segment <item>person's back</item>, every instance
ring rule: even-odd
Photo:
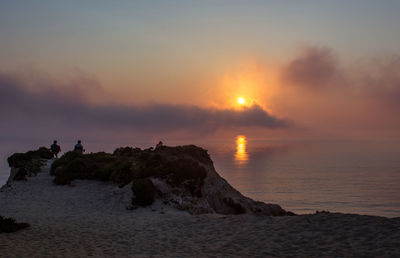
[[[58,145],[56,139],[50,147],[50,149],[53,154],[56,158],[58,158],[58,154],[61,150],[60,146]]]
[[[78,141],[74,148],[74,151],[81,153],[82,153],[84,152],[83,145],[82,145],[80,140],[78,140]]]

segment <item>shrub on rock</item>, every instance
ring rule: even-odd
[[[84,179],[104,181],[109,181],[120,186],[123,186],[131,182],[133,178],[132,161],[130,158],[122,156],[117,156],[103,152],[86,154],[82,154],[75,152],[68,152],[52,164],[51,170],[51,174],[55,175],[54,183],[62,185],[71,183],[74,179]]]
[[[83,158],[77,158],[72,160],[64,166],[62,167],[58,167],[56,170],[56,176],[54,180],[54,183],[61,185],[69,184],[75,179],[91,179],[87,177],[88,170],[87,172],[87,167]]]
[[[201,187],[203,186],[204,180],[207,174],[206,170],[197,162],[192,159],[188,158],[178,158],[169,160],[156,156],[148,161],[143,169],[142,177],[152,177],[164,179],[169,185],[176,187],[182,186],[188,190],[193,196],[201,197]]]
[[[132,186],[132,190],[135,196],[132,200],[132,204],[135,205],[146,206],[151,205],[154,201],[155,199],[156,189],[154,185],[150,179],[144,178],[138,178],[133,180]]]
[[[140,155],[142,151],[140,148],[124,147],[120,147],[116,149],[115,149],[113,153],[113,155],[120,156],[132,157],[133,156]]]
[[[8,157],[7,161],[10,167],[18,170],[13,180],[26,180],[27,176],[35,175],[40,171],[43,164],[42,159],[51,159],[53,155],[49,149],[45,147],[41,147],[37,150],[33,151],[29,151],[25,153],[16,153]]]
[[[80,153],[75,151],[69,151],[63,155],[58,159],[53,162],[51,166],[50,173],[51,175],[55,175],[55,171],[56,171],[58,167],[63,167],[70,163],[70,162],[76,158],[81,157],[83,154]]]
[[[128,161],[130,160],[125,160],[121,159],[116,162],[111,166],[109,167],[110,171],[110,181],[122,187],[123,186],[131,182],[133,179],[132,162]]]
[[[30,159],[28,155],[25,154],[27,153],[14,153],[14,154],[9,157],[8,157],[7,161],[10,167],[20,168],[25,166],[29,161]]]
[[[160,146],[162,147],[156,149],[155,152],[161,154],[170,156],[174,156],[182,158],[183,157],[188,157],[196,160],[205,164],[212,162],[212,161],[208,153],[205,149],[198,147],[194,145],[187,145],[183,146],[178,146],[174,147],[166,146]]]
[[[48,159],[52,159],[53,155],[49,149],[45,147],[41,147],[37,150],[33,151],[29,151],[25,153],[15,153],[9,157],[8,158],[7,160],[10,167],[17,167],[15,168],[23,167],[28,163],[33,160]]]
[[[0,218],[0,233],[8,233],[15,232],[22,229],[26,228],[30,226],[28,223],[16,223],[15,219],[11,218],[3,218],[1,215]]]
[[[51,174],[56,176],[54,182],[57,184],[68,184],[75,179],[91,179],[103,181],[109,181],[120,186],[124,186],[136,178],[148,178],[152,177],[162,179],[172,186],[177,187],[182,186],[194,196],[201,197],[201,190],[206,174],[206,170],[191,156],[198,154],[203,158],[209,159],[207,152],[200,148],[194,146],[182,147],[164,147],[156,151],[144,150],[137,148],[126,147],[118,148],[111,154],[102,152],[87,154],[82,154],[75,152],[69,152],[65,154],[53,163],[51,169]]]
[[[64,155],[58,160],[54,162],[51,169],[51,173],[55,175],[54,183],[61,185],[69,184],[76,179],[92,179],[103,181],[109,181],[109,172],[105,171],[102,165],[101,159],[105,156],[103,153],[99,153],[97,157],[93,154],[88,154],[84,155],[77,152],[69,152]]]
[[[38,150],[32,151],[28,151],[27,154],[28,155],[33,158],[46,159],[51,159],[53,158],[53,154],[49,148],[44,147],[40,147]]]

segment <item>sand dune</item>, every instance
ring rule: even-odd
[[[119,188],[109,184],[93,181],[74,181],[73,186],[57,186],[52,183],[52,178],[46,169],[41,173],[22,182],[14,182],[11,187],[3,187],[0,193],[0,215],[16,218],[20,222],[30,222],[30,228],[12,234],[0,234],[0,257],[139,257],[157,256],[168,257],[250,257],[287,256],[310,257],[400,257],[400,218],[389,219],[381,217],[325,213],[287,217],[273,217],[249,215],[220,215],[216,214],[194,215],[157,203],[150,207],[133,210],[125,209],[130,202],[130,189]]]

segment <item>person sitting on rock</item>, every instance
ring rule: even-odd
[[[81,140],[78,140],[77,144],[74,146],[74,151],[81,153],[82,153],[86,150],[83,149],[83,145],[81,144]]]
[[[56,158],[58,158],[58,154],[61,150],[60,146],[58,145],[56,140],[55,139],[53,143],[50,147],[50,149],[52,153],[55,157]]]
[[[160,142],[156,145],[155,149],[157,149],[163,146],[163,145],[162,141],[158,141]]]

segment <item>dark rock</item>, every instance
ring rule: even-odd
[[[0,233],[10,233],[15,232],[22,229],[26,228],[30,226],[28,223],[16,223],[15,219],[11,218],[3,218],[1,215],[0,218]]]
[[[132,186],[132,190],[134,195],[134,198],[132,198],[132,204],[134,205],[147,206],[153,204],[153,203],[155,199],[156,188],[152,182],[152,181],[146,178],[138,178],[133,180]]]
[[[232,208],[233,212],[231,213],[236,214],[241,214],[246,213],[246,209],[240,204],[235,202],[232,198],[224,198],[223,200],[228,206]],[[260,211],[262,210],[257,210]]]
[[[33,151],[29,151],[25,153],[16,153],[8,157],[7,161],[9,165],[12,170],[9,180],[8,179],[8,184],[15,180],[27,180],[28,175],[29,176],[35,175],[41,171],[41,166],[43,166],[45,162],[43,160],[52,159],[53,155],[49,149],[45,147],[41,147],[37,150]]]

